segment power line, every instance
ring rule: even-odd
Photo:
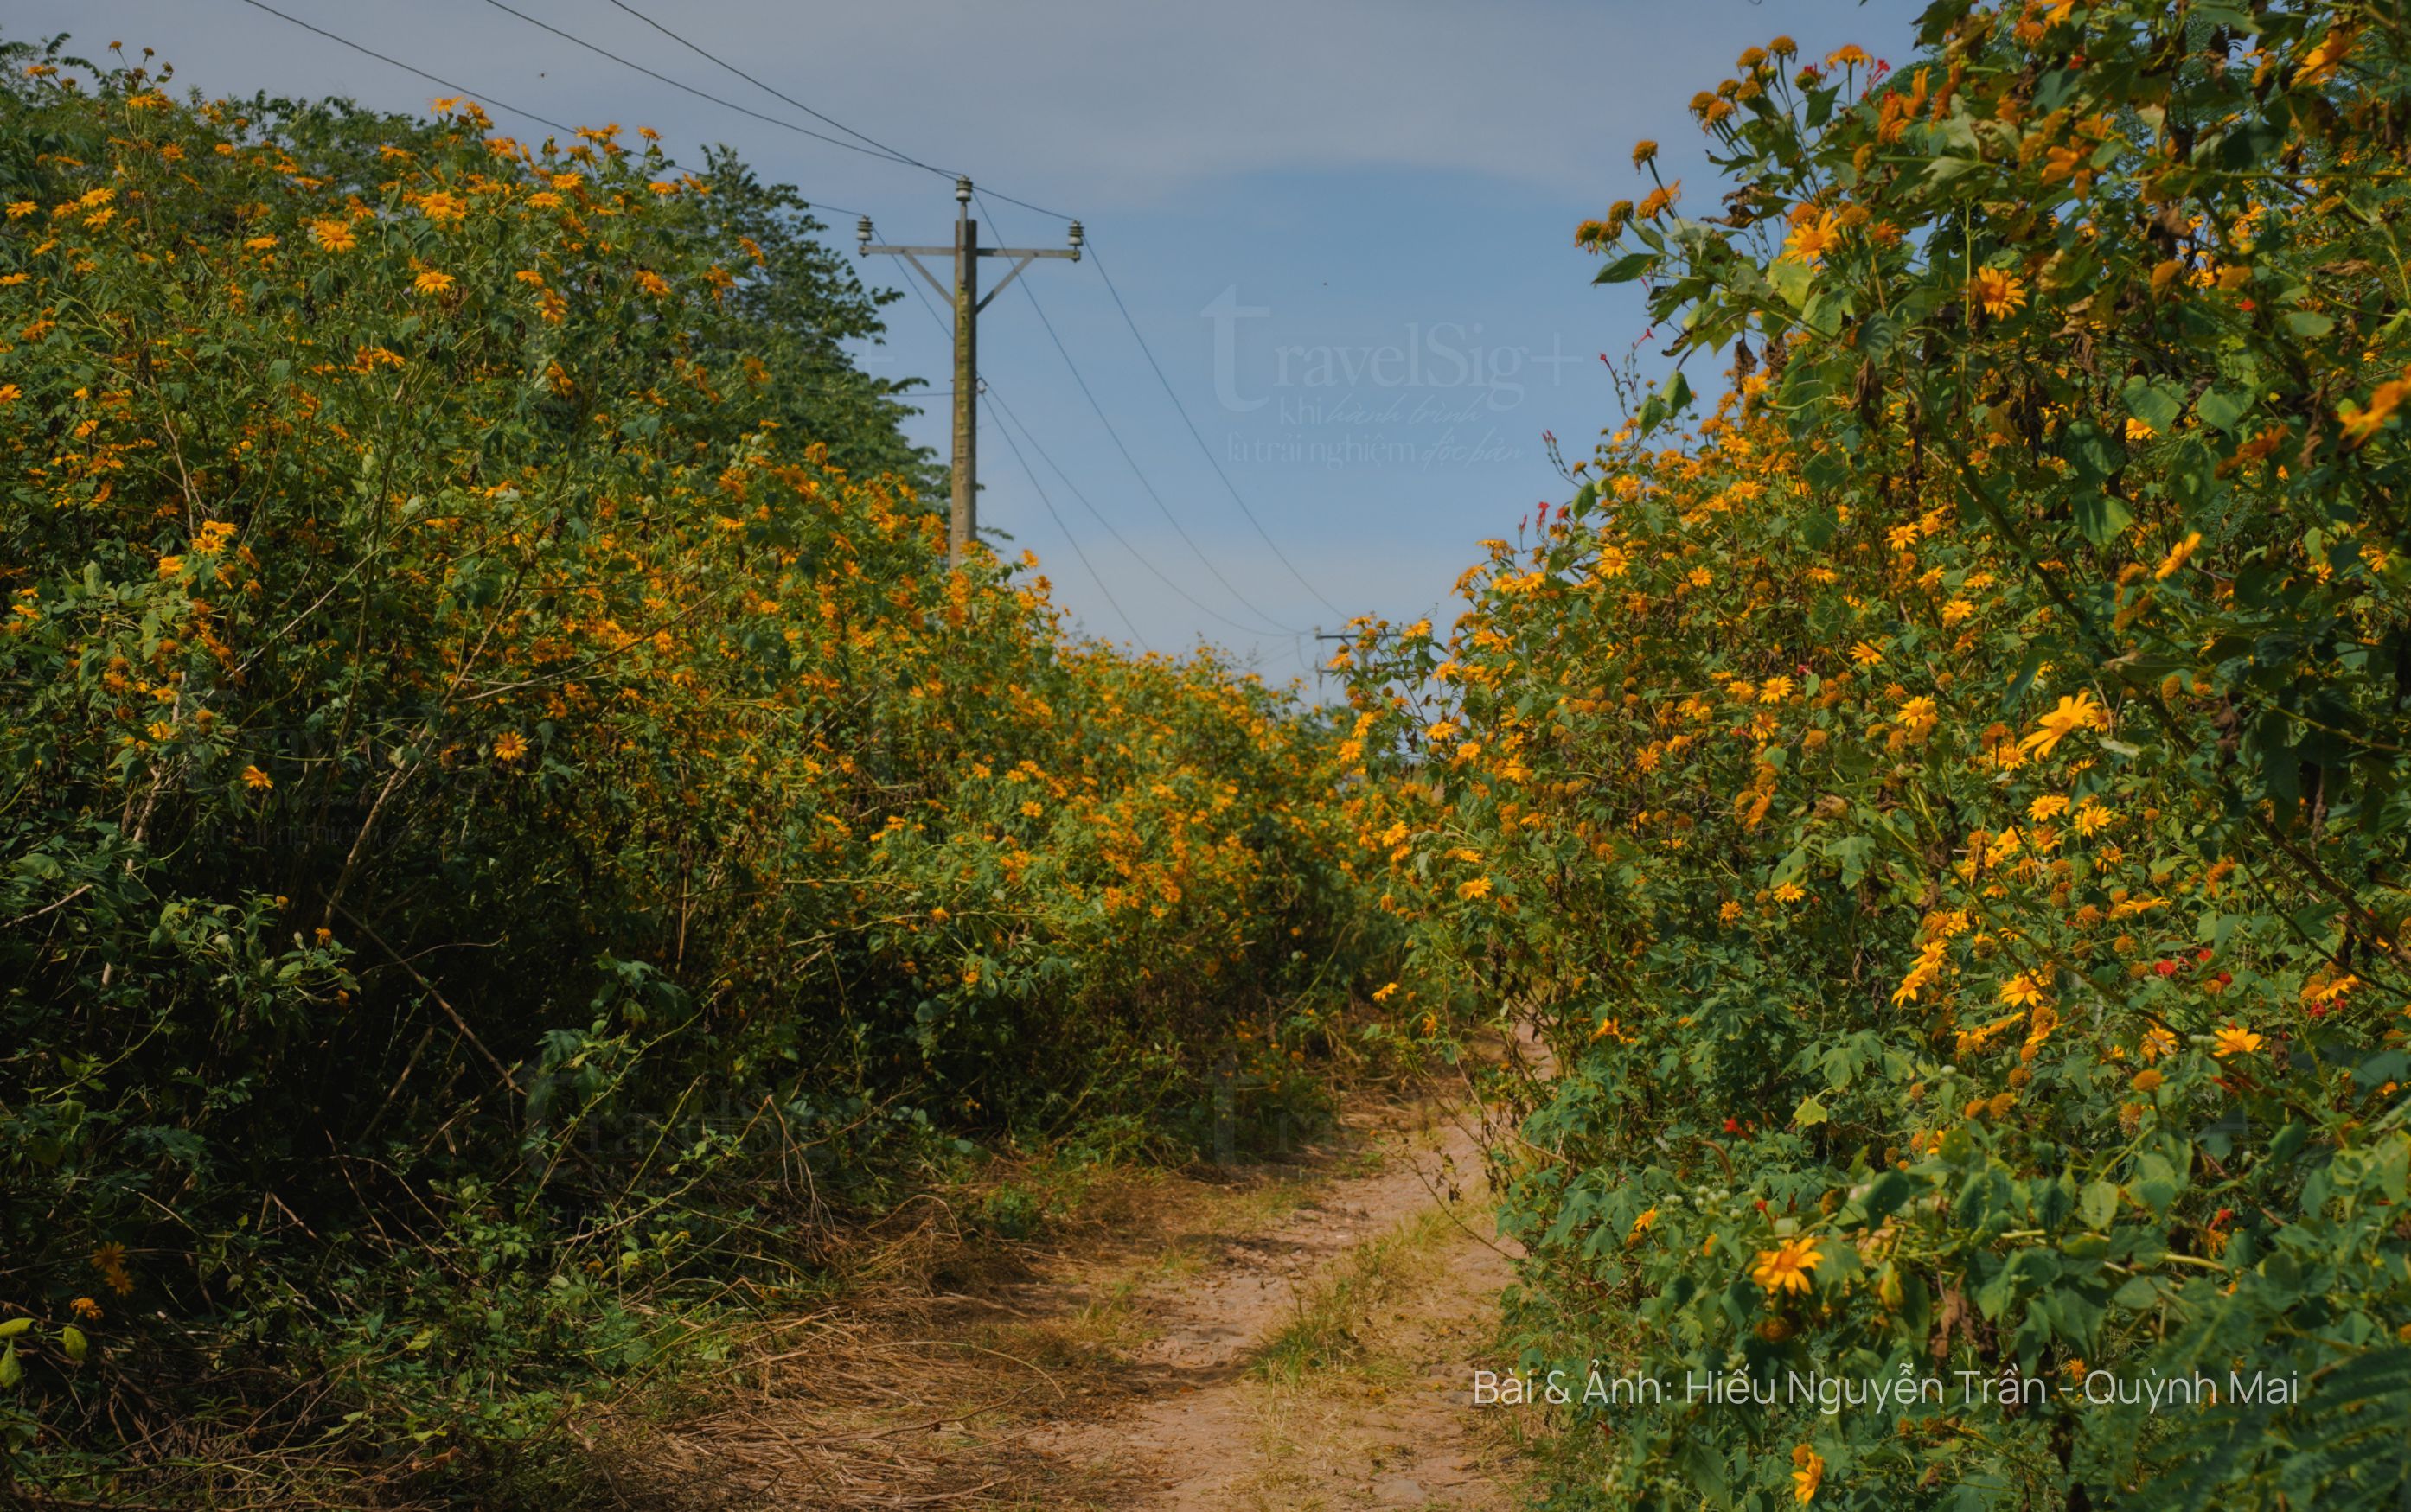
[[[1132,620],[1116,599],[1041,485],[1009,429],[1000,425],[998,429],[1045,509],[1083,566],[1130,633],[1134,644],[1145,646]],[[994,395],[983,395],[990,400],[992,414],[995,402]]]
[[[991,401],[991,407],[1014,426],[1063,486],[1129,555],[1169,589],[1202,613],[1242,634],[1258,635],[1264,633],[1262,629],[1243,624],[1212,608],[1177,583],[1133,545],[1112,523],[1109,517],[1089,500],[1037,439],[1035,435],[995,390],[993,385],[983,379],[983,396]],[[933,303],[918,284],[906,281],[941,333],[951,333]],[[1091,574],[1111,602],[1111,594],[1091,566]],[[1006,433],[1007,445],[1015,450],[1016,460],[1022,460],[1019,450]],[[1089,565],[1085,553],[1080,553],[1084,566]],[[1068,542],[1072,539],[1068,529],[1064,533]],[[1029,472],[1027,461],[1023,461],[1024,472]],[[1289,632],[1293,643],[1297,632]]]
[[[1093,503],[1039,442],[1025,421],[1021,420],[991,387],[987,396],[1011,424],[1019,428],[1024,438],[1062,484],[1123,549],[1174,593],[1210,618],[1244,634],[1262,635],[1262,631],[1229,618],[1190,593],[1121,534],[1107,516]]]
[[[538,123],[563,134],[575,136],[577,129],[505,103],[490,94],[460,85],[286,13],[258,0],[242,0],[242,3],[351,50],[433,83],[449,92],[484,102],[508,113]]]
[[[622,0],[609,0],[612,5],[682,47],[753,86],[873,149],[897,162],[948,178],[963,177],[957,170],[942,168],[877,140],[736,66]],[[991,190],[995,197],[1051,218],[1069,221],[1076,217]]]
[[[855,129],[737,67],[622,0],[610,0],[614,7],[700,57],[789,105],[867,145],[851,149],[855,151],[877,150],[869,153],[947,177],[958,176],[932,166]]]
[[[767,124],[853,152],[902,163],[911,161],[884,148],[876,152],[738,104],[659,72],[518,9],[501,0],[485,0],[486,4],[543,31],[676,89]]]
[[[774,88],[709,51],[621,0],[610,0],[615,7],[722,68],[856,139],[849,142],[751,109],[674,79],[520,11],[500,0],[486,3],[548,33],[680,91],[757,120],[860,154],[940,174],[948,171],[890,147]],[[1186,427],[1243,516],[1293,577],[1336,614],[1344,613],[1308,580],[1269,534],[1234,486],[1175,390],[1100,258],[1099,272],[1123,319]],[[1201,550],[1159,495],[1102,408],[1028,284],[1023,288],[1078,386],[1152,502],[1207,571],[1239,603],[1282,633],[1296,634],[1295,627],[1284,626],[1248,599]],[[342,46],[446,89],[574,137],[578,129],[459,84],[283,11],[259,0],[241,0],[245,4]],[[1039,214],[1069,221],[1073,216],[999,191],[987,190],[985,195]],[[824,203],[822,209],[859,215],[863,212]],[[1216,618],[1240,629],[1236,622],[1216,613]]]
[[[1101,256],[1096,256],[1092,238],[1089,243],[1090,254],[1111,297],[1159,381],[1195,443],[1245,517],[1298,584],[1337,616],[1346,614],[1308,580],[1269,534],[1231,481],[1188,412],[1113,283]]]
[[[358,53],[392,66],[458,94],[480,101],[506,113],[533,121],[564,136],[576,136],[580,129],[506,103],[492,95],[455,82],[289,14],[258,0],[241,0],[245,4]],[[487,2],[533,24],[667,83],[772,124],[801,131],[805,130],[685,86],[586,43],[494,0]],[[816,208],[842,214],[860,215],[863,211],[820,200],[806,201],[805,211]],[[662,160],[670,167],[679,167],[674,157]]]
[[[1294,634],[1296,630],[1265,612],[1236,589],[1186,531],[1153,486],[1104,411],[1030,285],[1023,284],[1024,291],[1075,383],[1143,489],[1191,552],[1234,599],[1271,629],[1271,632]],[[1266,633],[1264,628],[1249,629],[1249,633]]]

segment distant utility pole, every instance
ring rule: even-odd
[[[907,260],[942,298],[951,298],[954,308],[954,425],[949,562],[959,567],[976,536],[976,402],[978,395],[976,322],[978,313],[1036,258],[1080,258],[1084,234],[1080,221],[1070,222],[1067,249],[1048,250],[983,247],[978,244],[978,223],[969,213],[973,191],[969,178],[957,178],[955,193],[959,208],[953,246],[872,245],[872,223],[867,215],[858,221],[857,237],[861,254],[896,254]],[[1016,263],[984,298],[978,295],[977,260],[982,257],[1013,257]],[[954,283],[951,292],[920,258],[951,254],[954,259]]]

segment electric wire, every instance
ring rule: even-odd
[[[1202,602],[1167,574],[1116,528],[1108,517],[1087,496],[1036,438],[1035,434],[991,386],[987,395],[1009,423],[1019,428],[1025,440],[1067,489],[1119,545],[1171,591],[1206,616],[1234,630],[1249,635],[1262,635],[1262,632],[1233,619]]]
[[[609,0],[615,7],[635,18],[682,47],[753,86],[899,162],[947,178],[962,177],[955,171],[940,167],[878,140],[771,85],[713,53],[624,0]],[[1074,216],[991,190],[995,197],[1051,218],[1069,221]]]
[[[1181,540],[1214,578],[1239,603],[1264,623],[1249,632],[1296,634],[1296,627],[1285,624],[1257,605],[1239,590],[1195,542],[1162,499],[1112,422],[1041,304],[1030,281],[1017,281],[1074,380],[1144,491]]]
[[[574,137],[579,129],[525,109],[509,104],[490,94],[460,84],[281,10],[259,0],[241,0],[244,4],[367,57],[399,69],[450,92],[482,103],[501,111],[542,124],[561,135]],[[823,200],[808,200],[802,207],[808,211],[815,208],[841,214],[860,216],[866,212]],[[559,31],[512,9],[510,13],[549,31]],[[704,94],[706,98],[739,110],[744,109]],[[760,117],[773,124],[788,125],[770,117]],[[679,167],[675,159],[666,157],[663,160],[671,167]],[[510,7],[498,5],[498,0],[489,0],[499,7],[510,11]],[[630,63],[641,72],[651,72]],[[676,80],[663,79],[664,82],[677,84]],[[851,146],[840,142],[836,145]],[[627,62],[615,57],[615,61]],[[601,49],[591,49],[599,52]]]
[[[764,123],[855,153],[900,163],[913,161],[885,149],[875,151],[743,106],[659,72],[514,7],[501,0],[485,0],[486,4],[543,31],[682,92]]]
[[[1132,642],[1144,647],[1145,643],[1127,613],[1121,606],[1051,500],[1008,429],[1000,424],[996,428],[998,434],[1002,437],[1044,506],[1075,556],[1131,634]],[[993,419],[995,414],[996,397],[992,392],[981,397],[988,400]]]
[[[848,142],[740,105],[672,78],[525,13],[501,0],[484,0],[490,6],[573,44],[694,96],[754,119],[848,151],[944,176],[955,175],[868,136],[739,69],[622,0],[610,0],[621,10],[716,65],[855,139]],[[1079,388],[1152,502],[1218,583],[1252,614],[1281,633],[1296,635],[1296,627],[1284,625],[1249,600],[1203,552],[1153,487],[1093,393],[1030,284],[1023,290]],[[1344,613],[1308,580],[1269,534],[1230,480],[1175,390],[1090,241],[1090,250],[1110,297],[1188,430],[1244,516],[1293,577],[1336,614]],[[241,0],[252,7],[445,89],[574,137],[578,129],[441,77],[256,0]],[[977,193],[1051,218],[1071,220],[1067,214],[990,188]],[[1207,608],[1183,590],[1175,589],[1202,610],[1245,633],[1263,633]],[[905,280],[942,329],[947,328],[924,292]],[[843,214],[865,213],[822,201],[821,208]]]
[[[577,128],[508,104],[492,95],[459,84],[354,41],[256,0],[242,0],[242,3],[361,54],[393,66],[455,94],[484,102],[504,112],[538,123],[562,134],[575,136]]]
[[[1172,592],[1215,620],[1245,635],[1261,635],[1266,632],[1242,623],[1212,608],[1177,583],[1117,529],[1039,442],[1034,432],[1003,400],[991,382],[982,380],[982,397],[992,401],[993,407],[1020,430],[1023,438],[1065,487],[1127,553]],[[922,306],[942,333],[952,334],[929,296],[915,284],[911,284]],[[1103,578],[1098,579],[1100,589],[1103,588]],[[1082,554],[1084,566],[1089,560]],[[1073,539],[1066,530],[1066,540]]]
[[[1116,306],[1184,425],[1236,506],[1264,542],[1299,585],[1336,615],[1345,616],[1345,612],[1308,581],[1270,535],[1231,481],[1179,398],[1112,280],[1101,256],[1096,254],[1094,240],[1089,240],[1089,252]]]

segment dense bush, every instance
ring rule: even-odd
[[[839,342],[880,328],[868,298],[795,202],[723,155],[691,174],[609,127],[535,146],[498,136],[472,106],[420,122],[278,101],[180,103],[141,68],[95,68],[17,49],[0,105],[0,1442],[23,1472],[77,1493],[207,1495],[216,1458],[285,1447],[390,1477],[547,1434],[597,1375],[700,1338],[690,1306],[762,1302],[766,1278],[810,1286],[812,1223],[891,1156],[943,1151],[940,1132],[1049,1128],[1108,1109],[1176,1132],[1217,1063],[1278,1085],[1365,988],[1379,950],[1343,865],[1334,737],[1288,698],[1207,656],[1132,659],[1067,635],[1032,563],[945,567],[942,521],[913,498],[928,465],[897,434],[899,398],[852,367]],[[135,1464],[168,1481],[78,1479]]]
[[[1720,195],[1668,183],[1581,230],[1613,280],[1648,279],[1652,315],[1686,357],[1734,349],[1733,386],[1686,438],[1667,429],[1692,400],[1680,369],[1581,468],[1579,493],[1469,575],[1473,610],[1446,639],[1369,624],[1355,652],[1365,760],[1401,767],[1368,824],[1432,983],[1528,1012],[1556,1062],[1510,1151],[1509,1227],[1531,1247],[1518,1315],[1534,1369],[1649,1371],[1670,1383],[1666,1405],[1567,1406],[1557,1505],[2396,1506],[2411,1491],[2404,916],[2411,909],[2411,655],[2403,418],[2411,351],[2401,241],[2409,102],[2402,6],[1940,2],[1924,17],[1919,60],[1891,75],[1853,47],[1813,64],[1777,38],[1692,105],[1728,180]],[[1848,1382],[1938,1379],[1944,1395],[1823,1409],[1790,1393],[1812,1372]],[[1772,1403],[1695,1401],[1685,1374],[1739,1372]],[[1962,1395],[2005,1375],[2041,1382],[2008,1404]],[[2256,1374],[2300,1399],[2238,1400]],[[2154,1379],[2186,1392],[2155,1405],[2131,1396]]]

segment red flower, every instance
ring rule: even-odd
[[[2157,974],[2164,978],[2174,975],[2179,967],[2174,961],[2163,959],[2156,963],[2155,967]]]
[[[1741,1132],[1741,1126],[1737,1118],[1728,1116],[1724,1121],[1723,1128],[1726,1133],[1737,1133]]]

